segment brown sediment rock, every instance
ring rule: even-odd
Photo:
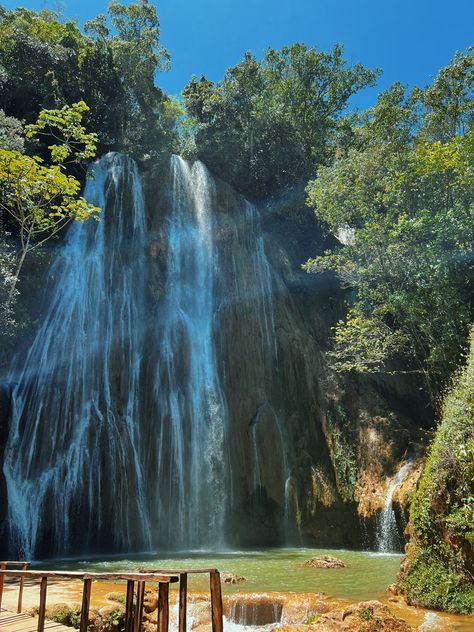
[[[340,608],[321,615],[317,620],[305,625],[284,625],[277,628],[280,632],[399,632],[409,632],[414,629],[404,621],[395,617],[387,607],[378,601],[367,601]]]
[[[146,590],[144,597],[144,612],[149,613],[154,612],[158,607],[158,599],[157,595],[155,591]]]
[[[303,566],[309,568],[345,568],[349,566],[341,560],[330,555],[320,555],[312,558],[304,562]]]
[[[244,582],[246,579],[245,577],[234,574],[230,572],[223,572],[225,573],[221,573],[220,577],[222,582],[228,584],[235,584]]]

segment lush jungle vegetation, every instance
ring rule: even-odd
[[[469,325],[472,320],[474,196],[474,48],[456,56],[427,89],[408,92],[398,83],[380,96],[376,105],[362,115],[346,121],[345,133],[337,140],[332,162],[318,168],[317,177],[308,184],[308,202],[318,216],[344,243],[333,251],[308,262],[305,267],[310,271],[334,270],[344,287],[354,291],[347,317],[336,326],[333,359],[337,369],[367,372],[392,371],[421,372],[433,400],[457,365],[461,351],[465,348]]]
[[[400,584],[412,604],[463,613],[474,613],[474,383],[474,335],[471,335],[471,346],[466,367],[457,376],[443,406],[443,416],[420,482],[411,505],[409,530],[410,542],[400,577]]]
[[[460,358],[472,317],[473,270],[472,266],[474,169],[474,49],[458,54],[429,87],[408,91],[399,83],[380,95],[376,105],[364,113],[346,113],[351,94],[375,82],[378,73],[359,66],[347,67],[339,45],[327,54],[299,43],[278,51],[270,49],[259,63],[250,53],[218,83],[193,78],[183,92],[187,116],[184,148],[207,163],[219,175],[254,199],[270,195],[283,188],[308,179],[308,203],[325,227],[344,242],[335,250],[306,263],[308,272],[334,271],[350,292],[348,316],[335,327],[333,359],[336,370],[366,372],[410,372],[423,374],[427,391],[433,401]]]

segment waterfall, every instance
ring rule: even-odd
[[[179,549],[222,549],[228,543],[238,502],[245,517],[246,499],[255,494],[257,504],[264,488],[272,508],[280,504],[285,526],[291,525],[289,496],[290,464],[281,389],[276,370],[278,358],[275,293],[286,291],[269,262],[258,209],[214,180],[202,163],[189,164],[173,155],[168,178],[159,179],[163,190],[157,219],[145,211],[140,177],[135,162],[117,154],[109,154],[93,165],[84,196],[102,209],[100,221],[71,225],[64,245],[50,271],[51,281],[45,315],[25,361],[12,372],[12,415],[4,465],[8,494],[8,523],[11,550],[28,559],[41,556]],[[153,278],[160,273],[160,292],[153,292]],[[252,428],[245,422],[258,407]],[[153,220],[159,224],[158,234],[149,232]]]
[[[140,182],[135,164],[117,154],[109,154],[94,166],[85,191],[86,199],[105,210],[101,221],[71,226],[66,244],[51,270],[55,282],[46,316],[29,351],[23,368],[13,378],[11,430],[6,450],[4,468],[8,491],[8,521],[12,539],[27,560],[42,552],[63,554],[76,546],[80,550],[101,547],[118,550],[150,546],[150,525],[144,492],[143,471],[139,456],[140,439],[135,421],[138,413],[143,328],[142,323],[145,280],[145,218]],[[110,530],[111,516],[115,522]]]
[[[167,275],[163,303],[159,309],[156,334],[161,340],[154,385],[155,400],[162,419],[162,431],[157,448],[161,453],[158,459],[158,479],[169,480],[168,488],[158,487],[158,516],[171,511],[178,524],[168,521],[163,540],[180,548],[214,547],[223,545],[227,495],[228,466],[226,456],[227,410],[219,378],[214,340],[214,279],[216,263],[213,242],[213,181],[202,163],[196,162],[192,168],[176,155],[172,159],[172,209],[167,221],[166,233],[167,249]],[[165,445],[169,455],[162,452]]]
[[[396,489],[405,479],[412,468],[412,463],[409,462],[402,466],[392,479],[390,480],[383,509],[378,519],[376,536],[377,550],[382,553],[396,552],[399,548],[399,536],[395,512],[392,507],[393,501],[393,495]]]

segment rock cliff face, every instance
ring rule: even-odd
[[[169,171],[143,174],[141,181],[130,162],[111,156],[101,161],[92,196],[105,208],[102,222],[69,239],[50,291],[51,304],[26,360],[19,361],[11,389],[12,411],[5,464],[9,498],[8,519],[9,555],[18,547],[26,555],[142,550],[150,547],[251,546],[306,542],[357,547],[374,545],[375,511],[384,504],[386,485],[400,462],[416,452],[432,419],[415,384],[401,379],[361,379],[333,374],[325,360],[332,327],[343,312],[345,297],[331,276],[308,276],[299,266],[331,244],[304,203],[304,191],[296,190],[257,209],[200,165],[190,166],[174,157]]]
[[[226,530],[229,544],[250,546],[307,542],[358,547],[375,545],[375,515],[383,505],[388,481],[404,458],[418,453],[425,440],[422,428],[431,426],[432,418],[414,381],[399,378],[369,379],[335,375],[329,368],[325,356],[330,344],[331,328],[343,314],[346,298],[331,275],[311,276],[301,270],[301,264],[330,246],[333,238],[324,234],[306,204],[302,187],[280,196],[257,210],[225,183],[215,179],[213,211],[215,260],[215,341],[228,417],[228,453],[231,476],[231,503]],[[156,251],[165,259],[166,243],[157,239]],[[160,212],[155,217],[155,231],[160,235],[160,223],[167,214]],[[156,191],[148,185],[149,198],[153,200]],[[162,266],[163,282],[167,274]]]

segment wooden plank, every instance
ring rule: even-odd
[[[179,598],[179,632],[186,632],[187,620],[187,573],[180,573]]]
[[[221,587],[220,573],[216,570],[210,573],[210,583],[211,605],[212,632],[223,632],[223,609]]]
[[[159,583],[158,602],[158,632],[168,632],[169,626],[169,583]]]
[[[134,586],[134,581],[130,580],[127,582],[126,603],[125,626],[125,632],[133,632],[133,608]]]
[[[139,571],[141,573],[155,573],[169,575],[179,575],[184,573],[188,574],[209,574],[218,570],[217,568],[195,569],[156,569],[140,568]]]
[[[13,613],[2,609],[0,615],[0,628],[2,632],[37,632],[38,620],[36,617],[32,617],[26,614]],[[50,630],[53,632],[71,632],[71,628],[55,622],[46,620],[44,626],[44,630]]]
[[[41,580],[40,589],[40,602],[39,606],[38,619],[37,632],[43,632],[44,628],[46,607],[47,582],[47,577],[43,576]]]
[[[113,580],[119,581],[123,580],[132,581],[140,581],[160,583],[174,583],[179,581],[179,578],[177,574],[155,574],[133,573],[87,573],[83,574],[84,578],[90,578],[94,580]]]
[[[83,580],[83,591],[81,611],[80,624],[80,632],[87,632],[88,624],[90,603],[91,591],[92,580],[88,578]]]

